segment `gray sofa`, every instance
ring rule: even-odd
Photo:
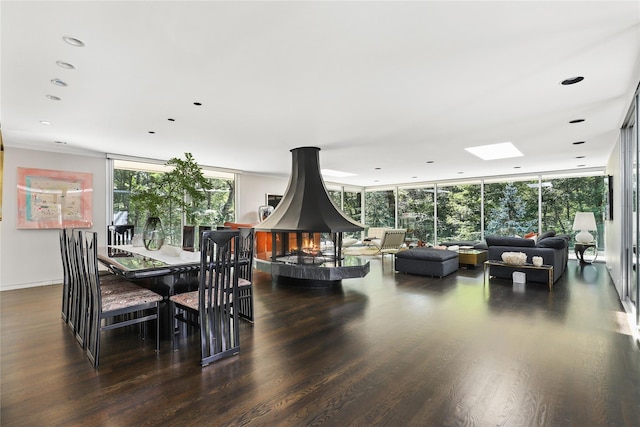
[[[549,231],[540,235],[537,241],[518,237],[487,236],[485,240],[488,248],[488,260],[493,260],[502,261],[501,255],[505,252],[524,252],[527,256],[527,263],[532,263],[532,256],[542,256],[544,265],[550,265],[554,266],[553,279],[554,284],[560,278],[566,269],[568,258],[569,236],[565,235],[560,235],[556,236],[554,231]],[[548,273],[542,270],[538,271],[526,270],[520,269],[516,266],[490,266],[490,275],[501,278],[512,279],[512,272],[519,271],[526,273],[526,280],[535,282],[548,283]]]

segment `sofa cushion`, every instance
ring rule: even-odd
[[[567,243],[567,242],[564,238],[558,237],[549,237],[545,239],[541,241],[540,240],[536,246],[536,247],[541,248],[545,248],[562,249],[566,247]]]
[[[488,246],[500,246],[523,247],[535,247],[536,242],[531,239],[526,239],[518,237],[491,236],[487,236],[485,240]]]
[[[557,233],[553,230],[549,230],[539,235],[537,241],[539,242],[544,239],[551,237],[554,237],[556,234]]]
[[[458,253],[450,250],[446,250],[423,247],[418,247],[407,250],[398,252],[396,255],[396,258],[405,259],[409,259],[429,261],[443,261],[459,257],[458,256]]]

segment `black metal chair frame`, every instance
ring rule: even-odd
[[[244,279],[249,283],[238,287],[238,302],[236,306],[238,310],[238,315],[242,318],[252,323],[254,322],[254,309],[253,294],[252,290],[253,286],[252,280],[253,274],[253,263],[255,239],[255,232],[253,228],[239,228],[239,244],[236,253],[239,259],[238,266],[238,273],[239,279]]]
[[[131,244],[134,234],[134,225],[112,225],[114,224],[108,226],[107,231],[107,245],[127,245]]]
[[[88,302],[87,318],[88,322],[86,345],[87,356],[95,367],[99,366],[100,344],[100,338],[101,332],[136,324],[143,324],[146,333],[146,321],[156,320],[156,341],[155,350],[159,352],[160,332],[160,304],[163,298],[151,291],[127,281],[113,282],[114,287],[124,284],[140,288],[152,294],[152,301],[140,303],[109,311],[104,311],[101,290],[100,276],[98,267],[97,248],[97,233],[93,232],[89,233],[83,239],[82,232],[79,232],[79,242],[84,241],[86,248],[81,242],[80,249],[83,253],[80,262],[85,271],[85,287],[89,296]],[[102,321],[109,318],[109,323]],[[127,299],[125,294],[122,299]]]
[[[201,365],[206,366],[211,363],[222,358],[234,355],[239,353],[240,346],[238,322],[238,311],[233,309],[233,301],[238,301],[238,258],[233,255],[232,248],[237,248],[239,232],[234,230],[218,230],[201,233],[201,255],[199,285],[198,291],[173,296],[170,298],[175,320],[199,326],[201,347]],[[197,307],[190,305],[185,305],[185,298],[194,298],[197,293]],[[177,350],[177,336],[182,329],[174,326],[173,345]]]

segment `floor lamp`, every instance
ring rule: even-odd
[[[575,231],[580,231],[575,235],[575,240],[579,243],[592,243],[594,240],[594,236],[588,231],[593,230],[597,230],[595,218],[593,212],[577,212],[574,221],[572,229]]]

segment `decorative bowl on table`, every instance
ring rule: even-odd
[[[503,262],[508,263],[506,264],[521,265],[526,264],[527,256],[525,253],[520,252],[504,252],[501,256]]]

